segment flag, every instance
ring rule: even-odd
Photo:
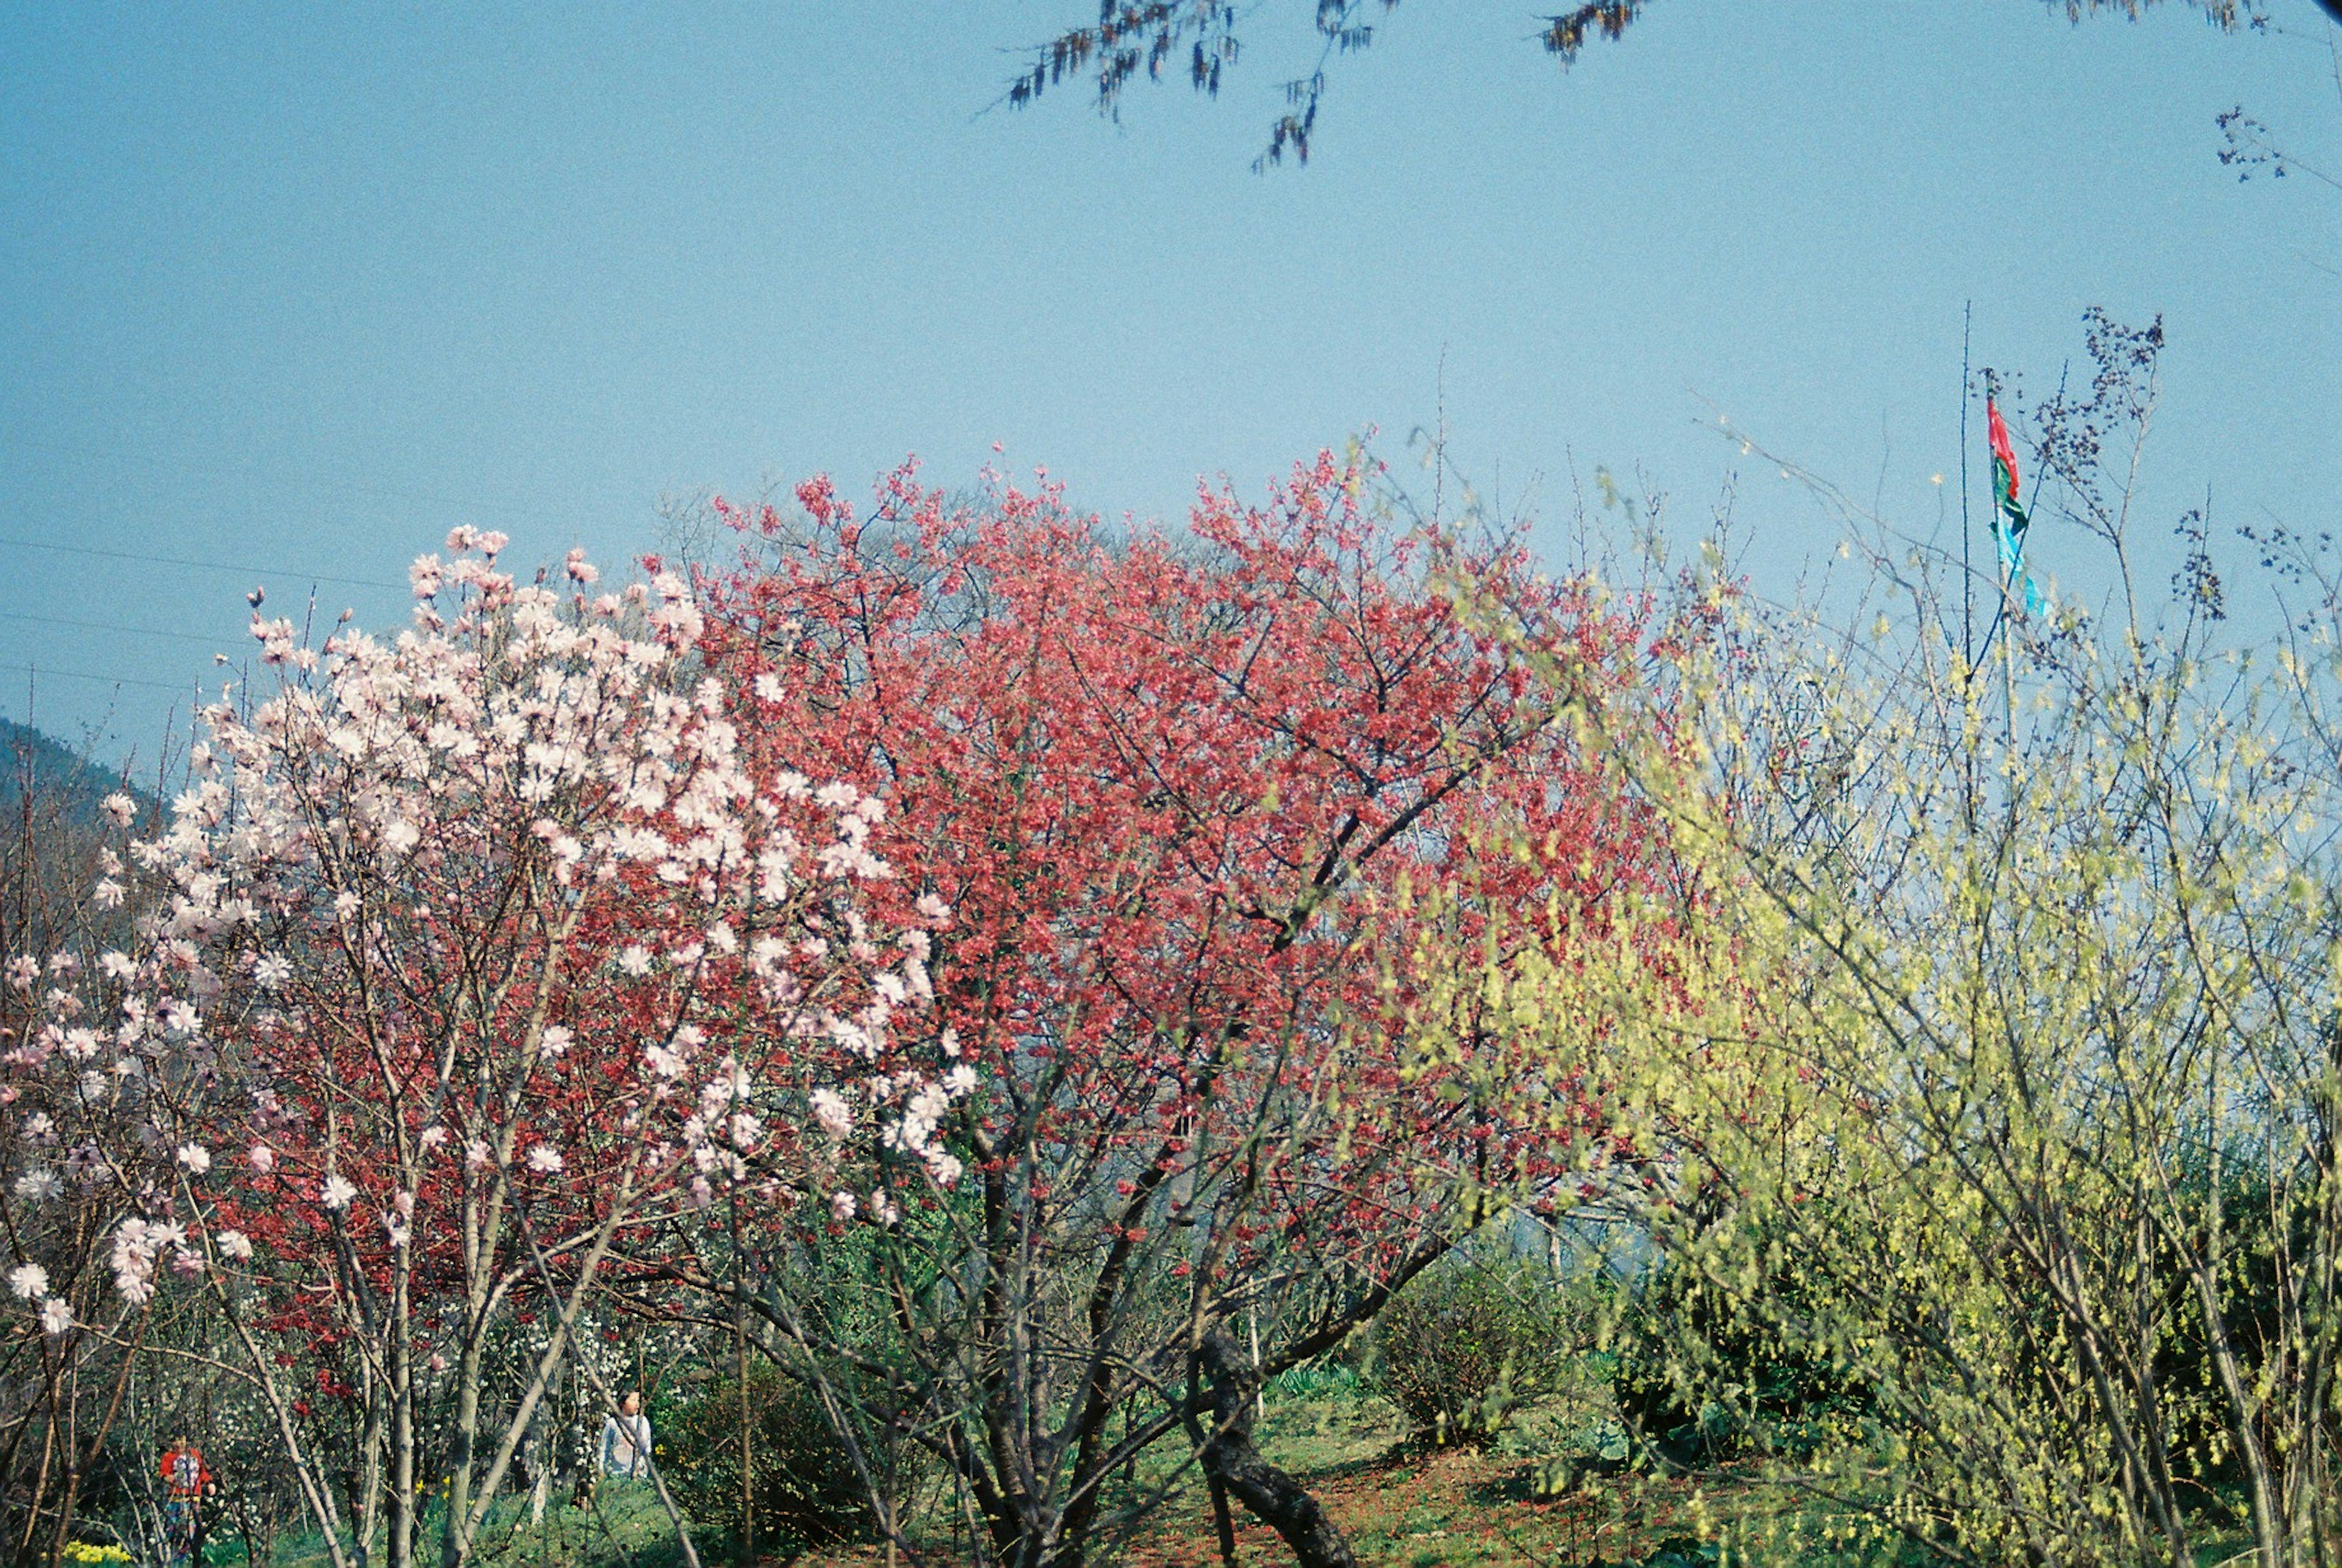
[[[2021,591],[2028,611],[2038,614],[2042,606],[2039,593],[2027,577],[2024,563],[2024,546],[2030,518],[2020,498],[2019,472],[2007,428],[1995,401],[1987,394],[1987,432],[1992,461],[1994,511],[1993,526],[2004,584],[2012,592]]]

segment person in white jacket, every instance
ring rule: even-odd
[[[619,1412],[606,1418],[601,1443],[601,1469],[606,1474],[630,1479],[646,1478],[650,1473],[654,1438],[648,1417],[642,1413],[640,1393],[629,1390],[622,1398]]]

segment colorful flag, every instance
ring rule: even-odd
[[[2021,501],[2019,474],[2008,431],[1996,402],[1987,394],[1987,432],[1993,468],[1994,530],[2004,584],[2012,592],[2021,592],[2028,610],[2037,614],[2042,606],[2038,593],[2027,577],[2024,564],[2024,546],[2030,518]]]

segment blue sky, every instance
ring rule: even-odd
[[[506,529],[524,560],[583,544],[606,561],[653,546],[663,501],[830,472],[856,487],[911,453],[937,483],[969,483],[999,440],[1014,474],[1045,464],[1084,506],[1176,516],[1203,475],[1254,493],[1296,458],[1371,426],[1395,462],[1443,406],[1459,462],[1509,505],[1534,495],[1557,550],[1574,471],[1640,474],[1694,522],[1737,469],[1739,524],[1777,576],[1836,544],[1832,520],[1714,430],[1715,415],[1925,528],[1957,464],[1962,305],[1975,301],[1975,354],[2046,393],[2080,347],[2083,307],[2165,320],[2171,343],[2147,493],[2152,531],[2211,491],[2217,522],[2330,526],[2342,485],[2342,195],[2305,179],[2241,184],[2218,164],[2215,114],[2240,102],[2306,155],[2342,166],[2342,119],[2327,24],[2308,0],[2269,0],[2279,33],[2221,37],[2185,5],[2074,27],[2037,0],[1844,0],[1792,6],[1670,0],[1563,75],[1533,45],[1534,15],[1462,0],[1404,0],[1368,52],[1339,65],[1307,169],[1249,170],[1306,39],[1264,15],[1219,104],[1175,89],[1133,94],[1116,126],[1071,88],[1025,112],[990,111],[1023,44],[1089,14],[1087,0],[828,4],[381,7],[85,5],[0,10],[0,708],[44,727],[147,756],[216,647],[242,655],[245,590],[395,622],[405,563],[458,521]],[[2034,554],[2054,572],[2061,539],[2046,526]]]

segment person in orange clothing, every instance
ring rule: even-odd
[[[165,1487],[164,1532],[175,1568],[195,1563],[200,1548],[203,1507],[216,1489],[202,1453],[186,1433],[181,1429],[160,1462],[160,1474]]]

